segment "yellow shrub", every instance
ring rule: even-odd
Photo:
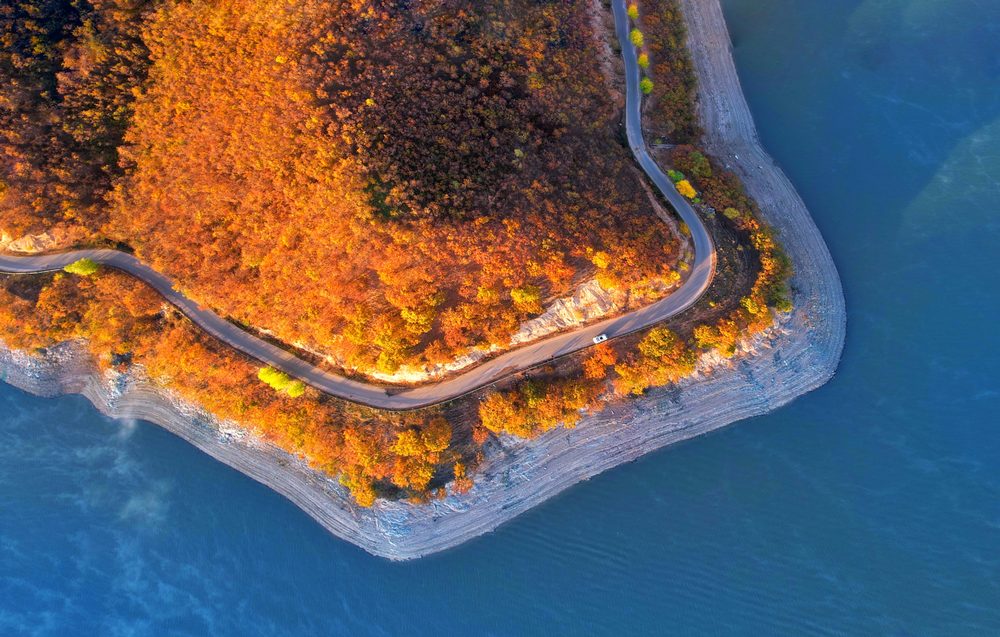
[[[684,179],[676,183],[676,187],[679,193],[684,196],[690,199],[697,197],[697,192],[688,180]]]

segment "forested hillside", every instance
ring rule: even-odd
[[[131,117],[135,94],[145,77],[149,55],[140,35],[149,2],[131,0],[95,0],[91,3],[74,0],[30,0],[0,3],[0,229],[13,236],[57,228],[76,228],[75,237],[98,234],[109,213],[105,198],[114,180],[121,175],[117,152]]]
[[[546,299],[567,294],[588,277],[630,291],[635,305],[661,295],[677,264],[678,241],[655,215],[617,132],[619,112],[600,68],[588,2],[401,0],[46,1],[28,0],[0,8],[3,36],[0,229],[13,236],[58,228],[75,242],[113,241],[130,247],[208,306],[281,339],[331,356],[346,367],[391,372],[404,362],[442,362],[473,345],[506,344],[521,322],[541,312]]]
[[[0,7],[4,42],[0,111],[3,148],[0,230],[34,232],[73,227],[78,241],[119,240],[183,283],[192,294],[253,325],[341,356],[348,364],[388,370],[410,359],[439,360],[474,342],[503,342],[521,319],[541,311],[542,301],[589,276],[636,291],[676,263],[678,244],[650,210],[616,132],[617,110],[590,50],[595,50],[582,2],[291,2],[27,2]],[[717,249],[714,284],[696,306],[658,326],[555,360],[443,405],[401,414],[377,411],[325,395],[271,367],[262,367],[199,329],[139,281],[83,258],[56,274],[0,275],[0,343],[35,354],[71,340],[88,349],[100,369],[146,379],[339,477],[365,507],[380,496],[423,499],[468,490],[486,447],[498,436],[532,437],[559,426],[572,427],[588,413],[691,375],[705,355],[718,362],[738,355],[746,338],[765,332],[791,306],[790,263],[735,174],[693,145],[678,144],[660,153],[669,176],[703,216]],[[629,7],[630,20],[649,28],[645,56],[651,121],[676,142],[696,137],[693,75],[674,1]]]

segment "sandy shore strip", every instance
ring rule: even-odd
[[[761,146],[731,58],[730,40],[718,0],[681,0],[699,84],[699,111],[706,133],[705,148],[734,167],[760,206],[763,218],[775,228],[796,269],[792,283],[795,308],[768,342],[761,342],[756,351],[705,378],[692,378],[676,386],[651,391],[643,397],[590,416],[572,430],[555,429],[533,441],[511,441],[485,459],[471,492],[424,505],[379,501],[370,510],[357,507],[337,481],[307,468],[303,462],[276,448],[250,439],[238,430],[156,388],[127,376],[104,377],[96,373],[80,347],[70,344],[56,348],[41,359],[0,347],[0,378],[33,393],[49,396],[65,393],[81,393],[106,415],[152,421],[291,500],[330,532],[374,554],[396,560],[412,559],[450,548],[487,532],[578,482],[661,447],[705,433],[741,419],[766,413],[825,383],[834,374],[843,347],[846,321],[843,293],[834,263],[820,234],[794,187]]]

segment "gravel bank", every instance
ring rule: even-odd
[[[220,460],[287,497],[334,534],[374,554],[396,560],[412,559],[449,548],[485,533],[578,482],[661,447],[705,433],[738,420],[768,412],[825,383],[835,371],[844,342],[845,314],[843,294],[833,261],[808,212],[789,181],[761,147],[733,65],[727,31],[718,0],[681,0],[700,84],[700,113],[706,132],[705,147],[735,168],[762,209],[763,217],[775,227],[797,270],[793,281],[795,310],[768,339],[759,341],[752,352],[707,377],[694,377],[677,387],[653,391],[641,400],[611,407],[585,420],[575,430],[555,430],[532,442],[513,441],[487,458],[470,493],[420,506],[384,501],[367,510],[353,506],[343,488],[280,450],[240,436],[236,430],[160,390],[128,377],[106,378],[95,375],[85,355],[72,345],[55,348],[41,361],[0,347],[0,376],[12,384],[42,396],[81,392],[106,415],[152,420]]]

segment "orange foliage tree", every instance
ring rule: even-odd
[[[471,462],[452,446],[452,426],[434,410],[398,415],[376,412],[338,401],[307,388],[298,400],[286,392],[276,392],[257,379],[260,367],[203,334],[148,287],[123,274],[108,270],[87,278],[61,273],[48,275],[0,276],[0,339],[9,346],[30,351],[81,338],[103,368],[140,364],[149,378],[222,419],[234,421],[265,440],[308,461],[314,468],[340,477],[360,505],[370,506],[376,497],[391,486],[417,496],[426,492],[439,468],[444,476],[456,461]]]

